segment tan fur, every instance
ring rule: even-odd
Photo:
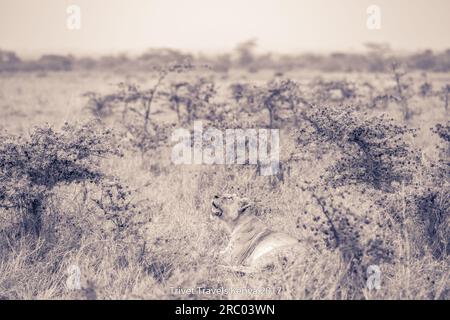
[[[215,195],[212,204],[212,218],[216,218],[223,222],[230,232],[230,240],[228,246],[223,252],[228,264],[234,266],[246,266],[255,267],[263,261],[267,261],[267,256],[283,248],[290,246],[296,245],[300,242],[295,238],[284,233],[272,231],[258,218],[247,212],[250,205],[249,199],[240,198],[235,195],[224,195],[220,197]]]

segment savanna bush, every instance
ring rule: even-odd
[[[118,146],[114,144],[114,134],[111,130],[98,128],[95,122],[90,122],[82,125],[71,125],[66,122],[59,132],[48,126],[36,127],[28,137],[19,136],[3,133],[0,144],[0,207],[15,212],[20,218],[20,228],[22,233],[39,235],[43,227],[42,217],[57,186],[75,184],[84,182],[99,183],[105,176],[100,167],[100,159],[107,157],[121,154]]]
[[[112,178],[104,179],[99,183],[97,190],[93,191],[90,199],[95,204],[94,208],[89,208],[93,211],[100,211],[100,216],[106,223],[101,224],[104,228],[101,228],[102,237],[111,239],[115,241],[126,240],[134,241],[136,245],[140,244],[143,245],[144,241],[143,227],[145,223],[149,222],[149,216],[143,213],[151,212],[148,199],[136,199],[138,190],[133,190],[128,186],[122,183],[119,178]]]
[[[364,287],[365,270],[369,264],[388,263],[398,258],[397,248],[392,244],[392,235],[399,231],[406,222],[406,212],[404,206],[406,194],[400,192],[407,185],[411,185],[420,168],[418,153],[411,142],[416,132],[383,116],[371,116],[353,107],[323,107],[315,106],[302,110],[301,115],[302,121],[297,132],[297,148],[315,153],[319,161],[323,158],[327,159],[324,171],[316,185],[308,182],[302,190],[310,192],[313,206],[318,208],[315,219],[320,225],[312,230],[316,233],[321,233],[329,249],[338,249],[344,262],[349,265],[346,277],[347,288],[356,295],[361,295]],[[362,204],[364,194],[371,196],[371,205],[363,211],[360,207],[357,213],[351,207],[352,201],[348,202],[348,198],[356,193],[360,195],[358,202]],[[408,221],[412,220],[415,211],[410,211]],[[371,230],[364,235],[364,229]],[[403,198],[397,199],[400,194]]]
[[[186,83],[179,85],[171,85],[169,92],[162,89],[165,80],[171,74],[184,72],[195,68],[188,62],[181,64],[174,64],[157,68],[157,75],[156,80],[152,87],[145,89],[134,83],[119,83],[115,92],[105,95],[100,95],[93,92],[89,92],[84,95],[88,98],[88,108],[93,115],[101,119],[112,117],[119,121],[115,123],[119,125],[119,131],[126,135],[129,145],[134,149],[139,151],[143,157],[148,152],[156,149],[166,143],[171,127],[170,125],[163,124],[153,119],[154,105],[157,100],[167,98],[170,106],[178,110],[179,103],[186,102],[186,107],[188,111],[188,119],[193,119],[197,117],[198,110],[202,108],[205,109],[205,104],[209,102],[210,97],[215,93],[214,87],[214,83],[201,79],[193,85]],[[179,86],[184,87],[185,84],[189,89],[185,98],[180,98],[177,94]],[[187,103],[185,99],[191,99]],[[201,106],[199,102],[204,103]]]
[[[309,239],[317,250],[322,254],[329,251],[338,254],[343,264],[342,277],[337,291],[345,291],[353,296],[361,298],[362,292],[365,286],[367,266],[393,262],[396,253],[391,241],[391,233],[395,226],[384,221],[385,217],[380,211],[380,207],[364,199],[361,194],[358,200],[352,197],[357,190],[346,188],[331,188],[326,184],[320,183],[315,184],[311,181],[305,181],[300,188],[303,197],[307,201],[297,217],[297,227],[309,235]]]
[[[235,100],[243,103],[242,111],[252,114],[264,111],[268,113],[268,127],[271,128],[279,127],[282,122],[286,122],[289,118],[293,117],[297,125],[299,108],[305,105],[309,107],[309,103],[302,97],[299,84],[289,79],[275,79],[262,86],[236,85],[231,87]]]
[[[439,152],[440,150],[441,155],[440,155],[443,162],[449,160],[450,154],[450,123],[449,121],[446,125],[438,124],[431,130],[436,134],[437,134],[442,141],[443,142],[443,146],[438,146]],[[449,166],[449,164],[447,161],[447,166]]]
[[[302,113],[303,125],[298,131],[298,144],[302,147],[311,146],[320,147],[320,153],[333,151],[337,153],[337,161],[327,168],[327,180],[335,186],[354,184],[360,184],[384,191],[393,191],[394,183],[401,183],[410,181],[417,167],[417,152],[407,140],[415,134],[413,130],[395,123],[392,119],[387,119],[383,116],[370,117],[364,113],[360,113],[350,107],[315,107],[306,110]]]
[[[214,82],[205,78],[199,78],[194,81],[188,82],[183,81],[181,82],[172,82],[166,90],[162,94],[167,98],[167,103],[172,110],[176,112],[178,121],[181,124],[189,124],[193,121],[200,118],[205,118],[208,113],[214,110],[215,104],[213,103],[213,99],[217,94],[217,89]]]
[[[357,98],[358,94],[357,89],[355,84],[345,80],[341,80],[325,81],[321,79],[317,79],[319,80],[312,83],[312,98],[315,104],[322,105],[326,103],[341,103],[348,102],[352,100]]]
[[[437,146],[439,157],[431,163],[431,165],[425,170],[425,175],[420,184],[414,185],[413,191],[407,204],[415,210],[416,218],[422,226],[421,230],[431,253],[435,258],[444,259],[450,254],[450,244],[448,236],[450,232],[450,197],[448,193],[449,186],[450,168],[449,156],[450,154],[450,128],[449,124],[444,125],[438,124],[431,130],[440,137],[440,142]]]

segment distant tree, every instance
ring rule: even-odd
[[[139,56],[138,60],[146,63],[147,64],[157,65],[178,64],[184,63],[187,61],[193,61],[193,56],[174,49],[160,48],[162,49],[151,49],[146,52],[140,56]]]
[[[386,69],[385,63],[387,56],[391,54],[391,48],[389,44],[385,43],[374,43],[370,42],[364,44],[368,52],[369,64],[369,71],[375,71],[380,72]]]
[[[412,67],[416,69],[423,70],[432,70],[434,69],[436,65],[437,59],[432,50],[425,50],[424,52],[414,55],[413,55],[409,58],[411,66]]]
[[[236,50],[236,51],[238,55],[238,65],[242,67],[248,67],[254,60],[254,49],[256,48],[257,44],[256,39],[251,39],[237,45]]]
[[[74,59],[72,56],[68,56],[56,55],[50,54],[52,55],[44,55],[37,61],[39,65],[39,69],[40,68],[44,70],[57,71],[68,71],[72,69],[72,64],[73,66]]]
[[[21,62],[20,58],[13,52],[11,51],[0,50],[0,72],[3,71],[15,71],[19,68],[18,67]]]
[[[3,64],[8,64],[17,63],[21,62],[20,58],[15,53],[11,51],[7,51],[3,50],[0,49],[0,65]]]
[[[369,53],[373,53],[382,56],[384,56],[391,52],[391,48],[389,44],[387,43],[382,43],[368,42],[364,44],[364,45],[369,52]]]

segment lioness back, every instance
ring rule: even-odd
[[[261,257],[274,250],[283,247],[298,244],[298,240],[286,234],[279,232],[275,232],[266,227],[260,220],[252,216],[245,216],[237,225],[235,229],[231,234],[229,247],[232,259],[233,262],[238,265],[254,265]]]

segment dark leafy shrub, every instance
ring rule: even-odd
[[[450,254],[450,244],[448,235],[450,234],[450,199],[449,194],[441,189],[434,188],[416,196],[414,205],[416,206],[419,220],[423,225],[425,236],[433,256],[438,259],[446,257]]]
[[[439,136],[444,143],[444,146],[437,146],[441,153],[442,157],[442,158],[446,158],[450,156],[450,123],[449,121],[446,125],[438,124],[432,130],[433,132]]]
[[[151,119],[150,119],[144,128],[140,122],[134,123],[130,123],[126,124],[127,134],[131,147],[141,152],[142,157],[152,150],[156,150],[162,146],[166,146],[169,140],[173,127],[171,124],[159,123]]]
[[[139,200],[135,199],[137,190],[133,190],[124,184],[117,178],[103,179],[99,185],[99,191],[96,196],[93,195],[91,200],[95,203],[96,207],[100,209],[102,213],[102,218],[108,222],[110,228],[102,230],[105,236],[111,236],[115,240],[132,239],[135,243],[143,241],[142,227],[148,220],[148,216],[143,214],[149,211],[148,199]]]
[[[94,92],[86,92],[83,96],[88,98],[87,109],[96,117],[103,118],[111,116],[113,112],[115,105],[118,101],[121,101],[122,97],[116,93],[112,94],[105,95],[101,95]]]
[[[369,117],[363,113],[358,113],[352,108],[315,107],[302,112],[303,124],[299,131],[298,142],[301,147],[311,145],[320,146],[320,150],[338,151],[338,160],[327,168],[328,175],[327,179],[335,186],[354,184],[361,184],[385,191],[393,191],[393,182],[400,183],[410,181],[416,169],[416,154],[414,149],[406,140],[407,136],[414,135],[414,130],[396,124],[393,120],[387,119],[383,116],[375,117]]]
[[[243,103],[244,107],[243,111],[252,114],[260,112],[264,110],[268,113],[268,124],[269,128],[274,128],[293,116],[295,124],[298,120],[299,107],[306,105],[309,106],[309,104],[306,100],[302,98],[301,92],[298,83],[288,79],[284,79],[280,80],[273,80],[262,86],[249,86],[239,87],[238,95],[244,94],[245,98]],[[239,98],[241,102],[243,98]]]
[[[388,105],[390,101],[398,102],[399,100],[394,95],[390,94],[381,94],[373,97],[370,102],[370,107],[373,108],[380,107],[380,105],[382,109],[387,109]]]
[[[112,155],[121,155],[118,147],[112,143],[114,134],[109,130],[98,129],[94,121],[86,124],[77,126],[66,123],[59,131],[55,131],[50,126],[36,127],[29,137],[25,137],[3,134],[0,145],[0,203],[1,207],[17,212],[21,218],[21,229],[23,233],[39,234],[42,228],[42,216],[54,191],[55,187],[62,185],[87,181],[93,183],[99,183],[104,176],[99,166],[99,160]]]
[[[423,83],[422,83],[419,88],[419,94],[423,97],[427,97],[431,95],[433,90],[432,84],[427,81]]]
[[[246,96],[249,89],[249,85],[247,84],[237,83],[233,83],[229,88],[231,91],[231,96],[234,101],[239,104],[243,99],[245,101]]]
[[[307,207],[312,206],[319,209],[313,213],[309,212],[311,210],[305,210],[304,214],[312,214],[314,223],[308,226],[304,225],[304,228],[309,228],[314,235],[314,238],[325,243],[327,249],[332,250],[338,250],[344,263],[346,264],[347,270],[340,284],[341,288],[345,287],[350,292],[357,298],[362,298],[362,290],[365,286],[365,271],[369,265],[390,262],[394,257],[394,252],[391,246],[383,238],[383,234],[381,229],[373,233],[375,221],[375,208],[371,207],[369,210],[356,212],[348,207],[346,199],[349,193],[344,191],[334,192],[330,191],[326,186],[316,185],[306,182],[305,187],[301,187],[302,191],[310,195],[311,202],[307,201]],[[367,232],[363,231],[366,225],[372,232]]]
[[[320,105],[326,103],[332,103],[330,102],[341,103],[357,98],[357,90],[354,84],[344,80],[336,81],[324,81],[320,79],[312,83],[313,89],[313,98],[315,103]]]
[[[438,124],[431,130],[441,138],[442,145],[438,145],[439,159],[431,165],[431,170],[427,172],[426,179],[421,185],[415,187],[410,202],[417,214],[417,218],[423,227],[423,232],[429,246],[432,254],[435,258],[442,259],[446,258],[450,252],[450,245],[448,236],[450,232],[450,199],[448,191],[449,187],[450,167],[449,157],[450,155],[450,125]]]
[[[431,130],[439,136],[442,142],[442,145],[438,145],[437,148],[439,153],[439,157],[438,161],[436,165],[437,168],[432,173],[433,176],[436,181],[435,181],[438,185],[442,182],[448,181],[450,174],[450,121],[446,125],[438,124]]]
[[[171,83],[169,87],[163,94],[167,99],[170,108],[176,112],[178,121],[181,124],[189,124],[196,119],[203,118],[213,109],[213,104],[212,100],[218,92],[213,81],[204,78],[200,78],[192,82],[177,82]]]
[[[443,139],[444,145],[438,145],[441,158],[436,160],[422,161],[418,167],[414,179],[408,184],[403,184],[399,192],[383,195],[375,199],[376,203],[388,213],[391,218],[399,228],[403,241],[415,244],[412,249],[404,250],[403,256],[406,260],[412,257],[420,257],[429,252],[436,259],[446,260],[449,253],[449,242],[448,235],[450,231],[450,201],[448,193],[449,184],[448,145],[448,127],[438,125],[432,130]]]

